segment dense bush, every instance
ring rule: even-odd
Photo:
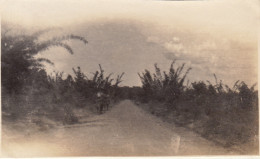
[[[95,72],[91,78],[89,78],[82,72],[80,66],[75,69],[73,68],[74,75],[68,75],[67,77],[63,77],[63,72],[54,72],[54,74],[48,75],[42,63],[45,62],[53,64],[50,60],[42,58],[36,58],[37,54],[46,50],[54,46],[65,48],[69,53],[73,54],[73,51],[71,47],[64,42],[67,40],[77,40],[82,41],[85,45],[88,42],[82,37],[74,35],[68,35],[59,37],[55,37],[45,41],[39,41],[40,36],[50,30],[44,30],[28,35],[13,35],[3,31],[1,43],[2,47],[2,65],[1,70],[2,76],[2,80],[1,84],[2,88],[2,107],[4,119],[8,118],[13,120],[22,119],[26,119],[30,116],[44,116],[66,124],[72,124],[78,121],[76,114],[73,112],[75,108],[81,108],[86,107],[89,102],[95,103],[95,94],[99,91],[109,94],[112,99],[116,99],[118,95],[118,86],[122,79],[124,72],[115,79],[111,78],[112,74],[105,76],[105,73],[100,64],[100,70]],[[91,110],[93,108],[87,108]]]
[[[208,81],[207,82],[201,81],[191,83],[189,86],[183,84],[186,76],[190,70],[190,67],[182,76],[181,73],[184,68],[184,64],[176,69],[173,67],[174,61],[171,65],[169,73],[164,72],[164,76],[161,75],[160,67],[159,69],[155,63],[155,72],[153,75],[147,70],[139,76],[142,82],[142,88],[144,93],[138,94],[143,96],[135,99],[144,102],[149,102],[151,106],[149,111],[153,114],[161,115],[164,119],[168,118],[172,120],[178,125],[190,127],[197,132],[204,136],[225,146],[229,146],[246,143],[252,140],[256,136],[258,136],[258,91],[254,89],[255,85],[249,87],[244,81],[237,81],[232,88],[225,84],[214,75],[215,79],[215,85]],[[158,104],[151,104],[159,102],[165,103],[165,106]],[[164,113],[160,112],[164,109]]]
[[[149,99],[156,99],[162,101],[166,100],[167,102],[171,102],[179,98],[182,93],[183,93],[184,89],[185,88],[184,83],[186,76],[191,69],[192,68],[188,68],[184,74],[183,73],[185,65],[186,64],[182,64],[182,66],[175,69],[174,66],[175,61],[173,61],[170,67],[169,72],[170,73],[163,72],[163,76],[160,69],[155,63],[155,73],[151,75],[150,71],[146,70],[145,71],[142,75],[138,74],[142,82],[142,87],[144,91],[144,98]]]
[[[5,31],[2,31],[1,49],[1,59],[2,113],[4,121],[8,118],[13,120],[22,119],[33,121],[33,117],[38,117],[43,116],[65,124],[72,124],[78,122],[77,116],[74,112],[75,108],[85,108],[91,111],[96,99],[96,94],[101,91],[106,94],[114,101],[121,99],[129,99],[146,103],[156,103],[155,107],[151,106],[151,113],[172,119],[176,124],[189,127],[204,136],[220,143],[226,146],[245,143],[251,140],[254,136],[258,136],[258,91],[254,89],[255,85],[249,87],[244,81],[237,81],[232,88],[225,84],[214,75],[215,79],[215,83],[200,81],[194,82],[189,85],[185,85],[184,83],[191,68],[185,69],[185,63],[175,69],[175,61],[173,61],[168,72],[162,72],[159,67],[155,63],[155,74],[147,70],[139,75],[142,83],[142,87],[119,87],[124,73],[113,79],[111,74],[106,76],[103,68],[99,64],[99,70],[93,73],[93,76],[87,77],[80,67],[72,68],[74,74],[64,77],[62,72],[56,72],[48,76],[43,66],[42,62],[53,64],[50,60],[42,58],[36,58],[37,54],[46,50],[54,46],[65,48],[69,53],[73,53],[72,48],[64,42],[67,40],[78,40],[86,44],[87,42],[83,37],[72,35],[51,38],[50,40],[40,41],[39,37],[49,30],[45,30],[28,35],[12,35]]]
[[[72,79],[72,81],[77,92],[81,93],[86,98],[91,98],[99,91],[101,91],[105,93],[110,95],[111,97],[116,98],[117,95],[118,97],[118,88],[117,90],[118,84],[122,82],[122,78],[124,74],[118,75],[116,79],[111,78],[112,74],[111,72],[108,76],[105,76],[105,72],[101,66],[100,64],[99,66],[100,70],[93,73],[93,77],[92,78],[88,78],[81,70],[79,66],[76,71],[73,67],[73,69],[75,76],[74,82]]]
[[[36,115],[44,114],[52,111],[53,106],[57,104],[55,99],[53,99],[53,94],[57,96],[62,96],[62,90],[59,82],[59,77],[57,74],[55,84],[47,74],[43,66],[42,62],[46,62],[50,64],[54,64],[50,60],[43,58],[36,58],[36,55],[52,47],[61,47],[66,49],[69,53],[73,54],[73,49],[64,41],[71,40],[79,40],[85,44],[88,42],[82,37],[73,35],[69,35],[58,37],[54,37],[44,41],[38,40],[42,35],[50,30],[49,29],[36,32],[32,34],[18,34],[14,32],[17,30],[12,30],[3,27],[2,33],[1,46],[1,70],[2,102],[2,109],[4,114],[8,114],[13,119],[27,118],[33,114],[38,114]]]
[[[100,91],[104,92],[110,95],[110,99],[117,99],[118,89],[117,90],[118,85],[121,81],[123,74],[117,77],[116,81],[112,83],[113,78],[110,79],[111,75],[107,76],[108,77],[104,76],[104,71],[100,65],[101,72],[97,71],[92,78],[88,79],[79,67],[74,73],[75,73],[74,77],[69,75],[65,79],[62,72],[57,72],[53,75],[47,75],[46,71],[43,69],[38,70],[35,76],[32,76],[35,78],[34,82],[26,86],[26,92],[15,93],[11,94],[2,91],[2,100],[3,110],[5,113],[9,113],[11,118],[16,119],[20,119],[26,117],[26,114],[37,111],[36,115],[49,113],[49,117],[67,124],[71,124],[77,121],[77,116],[73,113],[73,109],[78,108],[86,108],[90,110],[94,111],[94,108],[88,106],[86,103],[92,103],[91,106],[95,104],[96,97],[96,93]],[[50,113],[52,112],[56,112],[56,114]]]

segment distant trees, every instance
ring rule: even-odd
[[[112,77],[112,73],[108,74],[110,75],[105,76],[105,72],[101,65],[99,63],[99,71],[94,72],[96,73],[92,73],[93,75],[93,77],[89,78],[82,72],[80,67],[77,67],[77,69],[72,68],[75,76],[74,80],[74,85],[76,90],[81,93],[87,98],[89,98],[99,91],[103,91],[103,92],[111,95],[112,96],[116,96],[118,89],[117,91],[118,84],[122,82],[122,78],[124,74],[118,75],[116,79],[113,79]]]

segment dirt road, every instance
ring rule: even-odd
[[[234,153],[216,145],[215,144],[200,137],[198,135],[183,128],[173,126],[163,122],[156,117],[149,114],[135,105],[130,100],[125,100],[115,106],[108,112],[102,115],[95,116],[91,118],[82,118],[81,123],[70,126],[60,126],[47,131],[27,136],[10,136],[7,131],[4,131],[2,149],[2,156],[19,157],[64,156],[149,156],[154,155],[158,156],[181,155],[222,155],[227,154],[232,155]]]

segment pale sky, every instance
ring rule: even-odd
[[[121,72],[125,72],[122,85],[140,85],[141,83],[137,73],[147,69],[154,71],[153,64],[156,63],[164,70],[168,69],[172,60],[177,59],[178,63],[186,62],[188,66],[193,68],[188,77],[189,81],[207,80],[214,81],[213,72],[227,84],[231,85],[237,80],[243,80],[250,84],[257,82],[257,59],[259,10],[259,4],[258,0],[246,1],[239,0],[177,1],[135,0],[55,0],[19,0],[14,1],[10,0],[1,2],[1,14],[2,22],[10,22],[24,27],[31,31],[48,27],[59,27],[63,29],[54,31],[49,33],[45,37],[53,36],[67,33],[71,33],[84,36],[90,43],[86,46],[79,42],[70,42],[75,54],[71,55],[60,48],[54,48],[41,54],[41,56],[47,57],[55,63],[55,67],[47,66],[49,73],[53,70],[61,71],[72,74],[72,67],[80,66],[84,72],[94,72],[100,63],[108,73],[113,72],[118,75]]]

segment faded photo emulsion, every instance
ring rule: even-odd
[[[36,0],[4,0],[1,4],[1,127],[1,157],[37,157],[140,156],[202,156],[259,155],[258,63],[258,27],[260,2],[256,0],[249,1],[235,0],[209,0],[205,1],[193,0],[109,0]]]

